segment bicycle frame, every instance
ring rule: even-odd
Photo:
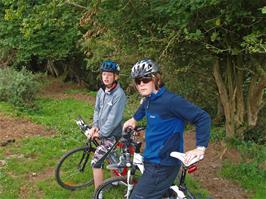
[[[78,125],[81,130],[81,131],[85,136],[86,131],[90,129],[91,127],[84,122],[81,116],[77,116],[79,117],[75,120],[77,125]],[[117,139],[115,143],[106,153],[98,162],[103,162],[112,151],[114,151],[117,146],[120,148],[124,147],[123,146],[123,144],[119,142],[119,139]],[[93,140],[89,139],[86,144],[87,145],[89,146],[89,151],[91,151],[95,152],[96,148],[100,145],[99,144],[94,138]],[[80,171],[84,171],[84,167],[85,168],[89,158],[89,155],[85,150],[78,165],[79,166],[81,165],[85,157],[85,160],[82,167],[81,167]],[[112,170],[116,177],[117,176],[125,176],[127,173],[127,169],[126,167],[121,171],[123,172],[119,172],[119,170]],[[134,150],[132,147],[130,150],[131,155],[132,153],[133,155]],[[92,147],[92,142],[95,146],[96,147]]]
[[[128,158],[127,158],[125,162],[125,166],[128,167],[127,178],[127,183],[126,181],[127,187],[127,192],[125,196],[128,199],[132,191],[134,186],[134,182],[132,181],[133,177],[134,176],[137,169],[139,169],[142,175],[144,171],[144,168],[143,157],[140,153],[140,151],[141,143],[136,143],[131,140],[128,138],[129,139],[126,144],[126,148],[124,150],[122,154],[128,157],[128,148],[130,145],[134,145],[135,149],[135,151],[133,155],[133,161]],[[182,164],[181,165],[181,176],[178,185],[173,185],[169,187],[175,194],[177,199],[185,199],[186,197],[186,193],[188,192],[187,188],[185,184],[185,179],[187,172],[191,173],[196,170],[196,168],[195,163],[199,161],[200,160],[194,159],[188,164],[184,164],[184,159],[185,153],[173,152],[172,151],[171,156],[180,160]]]

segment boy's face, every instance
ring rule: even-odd
[[[138,91],[141,94],[139,95],[145,96],[145,97],[150,95],[150,94],[154,92],[155,93],[158,91],[156,90],[154,80],[153,81],[152,77],[146,77],[144,78],[136,78],[135,81],[136,87]]]
[[[102,73],[101,75],[103,84],[108,88],[112,87],[114,81],[118,79],[118,76],[112,72],[102,72]]]

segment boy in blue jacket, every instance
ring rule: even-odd
[[[142,103],[132,118],[125,122],[123,128],[132,127],[134,128],[139,120],[146,116],[147,122],[147,126],[145,136],[146,145],[144,151],[144,165],[145,169],[141,178],[131,194],[131,199],[161,199],[176,178],[180,166],[180,162],[177,159],[170,157],[170,152],[175,151],[184,152],[184,143],[183,136],[185,125],[187,121],[196,126],[196,149],[186,152],[185,161],[188,162],[194,158],[203,159],[205,150],[208,145],[210,133],[210,127],[211,121],[208,113],[181,97],[169,92],[164,86],[159,71],[159,66],[153,60],[141,60],[132,67],[131,76],[134,80],[137,89],[140,94],[145,97]]]

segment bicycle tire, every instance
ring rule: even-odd
[[[196,198],[187,188],[186,192],[185,196],[186,194],[186,199],[196,199]]]
[[[104,183],[99,186],[96,190],[93,197],[94,199],[98,199],[102,198],[107,199],[114,199],[112,198],[121,199],[125,199],[125,196],[127,192],[127,176],[118,176],[120,177],[116,177],[110,178],[104,181]],[[102,197],[98,196],[101,195],[102,192]]]
[[[90,161],[92,156],[93,156],[95,149],[92,152],[89,146],[81,146],[83,147],[79,147],[67,152],[63,156],[59,161],[55,169],[55,178],[58,184],[65,189],[74,191],[75,190],[84,188],[91,185],[93,182],[93,176]],[[84,170],[82,170],[82,167],[84,167]]]

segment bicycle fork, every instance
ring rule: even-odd
[[[126,199],[130,199],[129,198],[134,186],[132,178],[132,171],[130,168],[127,173],[127,192],[125,196]]]

